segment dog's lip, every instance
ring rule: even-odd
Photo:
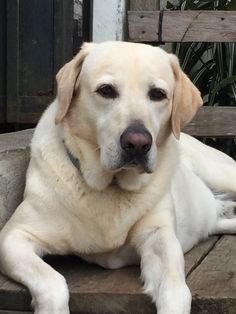
[[[153,171],[148,165],[148,164],[147,160],[139,160],[139,158],[135,157],[131,159],[126,158],[128,157],[123,156],[120,161],[119,164],[115,164],[108,168],[105,167],[105,169],[109,170],[111,173],[116,174],[123,170],[137,169],[140,174],[145,173],[152,173]]]
[[[116,174],[123,170],[137,169],[140,174],[146,173],[151,174],[153,171],[148,167],[145,165],[136,164],[130,163],[132,164],[128,163],[124,163],[124,164],[118,166],[118,167],[112,169],[108,169],[111,171],[115,174]]]
[[[135,159],[130,161],[128,163],[126,163],[132,167],[133,165],[135,167],[140,165],[140,163]]]
[[[122,165],[121,169],[127,169],[136,168],[138,169],[140,173],[145,173],[143,172],[150,173],[152,172],[147,165],[147,163],[145,162],[140,161],[135,158],[136,159],[133,159],[127,162],[124,162],[123,167]]]

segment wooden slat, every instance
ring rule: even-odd
[[[11,280],[7,280],[4,276],[0,274],[0,301],[1,299],[0,306],[0,310],[29,310],[30,308],[31,298],[27,290],[21,285],[16,283]]]
[[[232,314],[236,313],[236,253],[235,236],[223,236],[217,243],[215,247],[203,261],[199,266],[189,277],[187,281],[189,285],[195,300],[193,303],[193,313],[203,313],[207,314],[218,313],[225,313]]]
[[[92,314],[107,313],[140,314],[152,314],[156,313],[155,308],[148,297],[142,294],[139,267],[129,267],[118,270],[105,270],[97,266],[88,264],[75,257],[49,257],[46,261],[65,276],[70,290],[70,308],[72,313],[88,313]],[[22,311],[28,311],[30,308],[30,297],[28,291],[20,285],[16,284],[0,275],[0,310],[11,311],[17,310]],[[206,256],[216,244],[218,237],[213,237],[202,243],[191,251],[185,256],[186,264],[186,272],[192,274]],[[221,312],[214,312],[217,314]]]
[[[236,11],[165,11],[164,13],[162,27],[162,41],[165,42],[236,42]],[[159,17],[159,11],[128,11],[129,40],[136,42],[158,42]]]
[[[213,236],[208,239],[202,242],[186,254],[185,255],[185,272],[186,276],[187,276],[193,272],[194,270],[201,262],[211,250],[215,245],[219,239],[219,236]]]
[[[183,131],[195,137],[201,137],[232,138],[236,138],[236,107],[202,107],[198,112],[191,123]]]

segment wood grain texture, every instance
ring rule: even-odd
[[[163,16],[162,31],[162,41],[165,42],[236,42],[236,11],[165,11]],[[159,20],[159,11],[128,11],[128,19],[129,41],[140,42],[158,42]]]
[[[202,107],[198,112],[194,118],[184,130],[184,132],[196,137],[234,138],[236,138],[236,107]]]
[[[204,308],[208,310],[203,313],[218,313],[236,314],[236,240],[235,236],[223,236],[217,243],[214,249],[207,256],[197,268],[194,272],[190,274],[187,281],[195,300],[193,307],[193,313],[202,313]]]
[[[188,275],[192,273],[194,270],[214,247],[218,240],[219,240],[219,236],[213,236],[211,237],[210,237],[206,240],[200,243],[185,255],[185,273],[188,278]]]
[[[17,310],[22,311],[26,310],[26,311],[30,309],[31,298],[26,288],[19,284],[14,282],[13,281],[8,279],[4,276],[0,274],[0,310]]]

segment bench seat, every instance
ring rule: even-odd
[[[155,314],[155,308],[148,297],[142,294],[140,278],[140,272],[138,267],[129,267],[117,270],[106,270],[95,265],[89,264],[74,256],[64,257],[47,257],[46,261],[65,276],[70,290],[70,305],[71,313],[82,314]],[[203,242],[186,254],[185,258],[187,282],[193,295],[192,314],[198,314],[202,313],[207,314],[236,314],[236,253],[235,236],[225,235],[223,236],[214,236]],[[30,313],[30,296],[27,289],[0,274],[0,314],[11,314],[15,313],[22,314]]]

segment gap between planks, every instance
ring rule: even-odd
[[[201,254],[199,259],[194,263],[193,263],[191,268],[190,266],[188,270],[187,267],[185,271],[186,273],[186,279],[192,274],[197,267],[201,265],[201,264],[208,255],[215,247],[222,236],[221,235],[219,236],[214,236],[206,240],[199,244],[190,251],[192,256],[194,256],[196,250],[196,254],[199,254],[199,249],[200,251],[202,246],[203,250],[202,248],[202,254]]]

